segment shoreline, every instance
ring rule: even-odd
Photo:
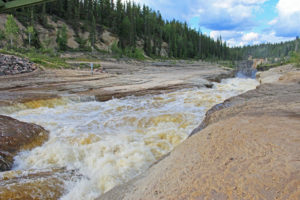
[[[173,65],[165,66],[167,65],[157,67],[156,62],[151,62],[146,64],[137,62],[136,64],[105,61],[102,65],[108,73],[94,73],[92,76],[90,71],[86,70],[52,69],[38,69],[31,73],[6,77],[4,76],[0,77],[0,106],[8,106],[17,103],[23,103],[36,100],[44,100],[69,96],[95,96],[97,101],[106,101],[115,98],[119,98],[132,95],[139,96],[147,94],[158,94],[173,91],[180,89],[195,87],[211,87],[211,81],[220,81],[220,79],[227,77],[233,77],[233,70],[226,68],[222,68],[216,65],[211,65],[203,62],[183,63],[179,63],[174,66]]]
[[[110,191],[100,196],[100,199],[110,199],[114,198],[119,199],[125,199],[126,196],[122,196],[123,192],[127,194],[131,197],[128,199],[138,199],[138,195],[134,194],[133,196],[130,196],[134,186],[134,191],[139,190],[139,187],[135,185],[136,183],[137,182],[146,180],[147,183],[149,173],[151,173],[153,169],[160,168],[156,166],[158,166],[167,161],[164,161],[170,159],[174,153],[174,151],[177,151],[177,148],[182,149],[183,144],[181,144],[181,145],[168,154],[164,156],[153,164],[146,172],[130,181],[130,182],[120,186],[118,186],[114,188]],[[229,115],[226,114],[220,114],[221,118],[213,116],[216,114],[232,107],[240,106],[241,103],[236,103],[236,98],[241,98],[239,97],[245,95],[246,95],[247,99],[251,97],[252,93],[250,96],[243,94],[236,97],[233,97],[227,100],[222,104],[214,106],[214,107],[207,112],[206,117],[203,121],[202,123],[206,123],[205,126],[202,126],[203,131],[212,124],[218,124],[219,122],[226,121],[225,117]],[[153,94],[158,94],[155,92],[159,92],[172,91],[171,89],[178,90],[178,88],[181,89],[186,88],[181,85],[177,86],[174,82],[170,82],[173,83],[167,87],[170,90],[166,90],[166,88],[162,88],[154,89],[150,87],[150,89],[148,89],[144,87],[140,87],[140,84],[139,87],[143,90],[139,90],[135,91],[134,90],[128,91],[123,92],[122,95],[127,96],[127,94],[131,94],[135,92],[136,92],[141,95],[148,94],[147,92],[153,90],[154,90],[154,93],[150,93]],[[185,86],[189,85],[195,87],[195,83],[192,81],[194,81],[196,77],[192,75],[192,78],[186,79],[184,80],[188,82]],[[158,192],[158,194],[151,194],[153,196],[148,196],[150,200],[151,199],[156,199],[159,194],[164,193],[162,192]],[[114,89],[110,91],[122,91],[123,86],[117,87],[111,87]],[[273,79],[275,82],[280,79],[290,84],[288,78],[284,78],[278,77],[278,80]],[[206,87],[207,81],[204,81],[200,83],[202,84],[197,84],[198,87]],[[78,92],[80,93],[77,93],[82,95],[82,97],[87,96],[87,92]],[[235,112],[231,111],[228,113],[233,112],[229,116],[229,119],[233,118]],[[292,76],[293,83],[296,79],[298,82],[298,77]],[[66,171],[62,170],[62,173],[67,173]],[[255,91],[259,89],[262,86],[259,86]],[[263,93],[259,96],[261,97],[264,95]],[[263,78],[264,78],[264,76],[259,76]],[[150,84],[151,87],[154,84]],[[198,133],[200,132],[198,131],[194,131]],[[252,91],[248,92],[246,93],[251,93],[251,92]],[[287,74],[291,72],[290,70]],[[93,91],[97,94],[98,90],[97,92]],[[194,135],[199,135],[200,134],[196,134]],[[190,137],[195,137],[193,134],[193,136]],[[122,97],[124,96],[120,96],[118,97]],[[52,178],[51,176],[48,178]],[[239,113],[240,111],[236,112]],[[225,103],[228,102],[230,103]],[[207,136],[210,137],[212,136]],[[149,184],[148,182],[147,185]]]
[[[299,94],[300,84],[300,71],[295,69],[291,71],[289,67],[284,66],[266,72],[262,72],[258,78],[260,82],[269,82],[259,86],[255,89],[228,99],[210,109],[199,127],[194,130],[189,138],[157,162],[144,173],[125,184],[116,187],[99,197],[98,200],[119,199],[207,199],[251,199],[261,197],[268,199],[294,199],[300,195],[299,186],[299,162],[292,160],[297,160],[297,156],[300,145],[299,141],[300,119],[300,102],[294,101],[300,98]],[[282,74],[270,81],[269,77],[278,73]],[[287,178],[285,174],[291,174]],[[281,188],[286,185],[286,188]]]

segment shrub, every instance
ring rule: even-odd
[[[132,57],[137,59],[140,60],[144,60],[145,59],[143,50],[139,48],[135,48],[133,54],[133,56]]]
[[[294,64],[298,67],[300,67],[300,53],[298,52],[294,52],[291,54],[290,61],[292,63],[296,63]]]
[[[121,56],[122,55],[122,51],[118,46],[117,42],[114,42],[111,47],[111,49],[112,53],[118,56]]]
[[[9,39],[10,43],[10,47],[13,47],[13,41],[17,36],[19,32],[19,28],[16,23],[16,21],[15,21],[13,16],[8,14],[7,19],[5,26],[5,34],[7,39]]]
[[[58,45],[59,50],[65,51],[66,49],[67,51],[67,39],[68,41],[67,32],[67,27],[65,25],[60,29],[58,30],[57,35],[56,41]]]
[[[124,50],[124,54],[128,57],[140,60],[144,60],[145,59],[143,50],[138,48],[126,47]]]

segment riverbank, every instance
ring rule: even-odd
[[[98,199],[128,199],[132,200],[139,199],[252,199],[298,199],[300,195],[300,164],[299,160],[300,138],[299,132],[300,128],[300,72],[293,70],[284,71],[286,66],[275,69],[282,74],[278,79],[273,79],[272,83],[261,85],[254,90],[227,100],[222,104],[215,106],[209,111],[201,125],[195,130],[193,135],[181,144],[164,159],[152,167],[145,173],[126,184],[116,187]],[[261,73],[260,77],[264,77]]]
[[[230,77],[234,75],[232,70],[228,68],[222,68],[216,65],[210,64],[203,62],[194,62],[182,61],[175,64],[167,61],[163,62],[129,62],[105,61],[100,63],[107,73],[103,73],[95,72],[92,76],[89,69],[84,70],[80,69],[76,70],[66,69],[49,69],[42,68],[32,73],[10,76],[4,76],[0,77],[0,106],[5,106],[38,100],[44,100],[63,97],[81,96],[83,98],[95,96],[96,100],[101,101],[133,95],[140,96],[147,94],[158,94],[177,90],[185,88],[200,87],[212,87],[211,81],[219,81],[223,78]]]
[[[190,130],[197,125],[190,122],[191,114],[196,111],[198,115],[204,115],[203,108],[211,106],[228,98],[223,92],[237,90],[235,95],[242,94],[237,81],[229,84],[229,90],[220,85],[211,89],[204,89],[213,85],[209,80],[217,81],[223,76],[230,76],[232,72],[202,63],[179,63],[171,65],[167,63],[135,64],[108,62],[102,64],[109,73],[101,73],[91,76],[89,71],[71,70],[51,70],[43,69],[21,76],[7,77],[2,81],[5,95],[1,105],[9,105],[17,103],[24,103],[34,110],[14,114],[14,118],[28,120],[50,128],[52,136],[46,145],[31,152],[24,152],[18,156],[17,170],[6,172],[0,176],[3,197],[15,198],[19,196],[23,198],[45,198],[56,199],[66,194],[66,187],[69,193],[66,199],[73,199],[82,196],[94,199],[109,188],[131,179],[136,174],[147,169],[151,163],[166,153],[183,140],[182,131]],[[298,143],[299,119],[299,73],[293,67],[287,66],[263,73],[257,79],[262,83],[267,81],[274,83],[261,85],[257,89],[230,99],[211,109],[200,127],[194,131],[195,134],[180,145],[167,157],[138,177],[126,184],[119,186],[100,197],[104,199],[172,199],[179,197],[183,199],[196,198],[255,198],[256,196],[271,195],[265,198],[274,197],[274,191],[283,190],[279,185],[288,184],[287,192],[298,187],[297,156]],[[187,93],[180,91],[154,97],[148,96],[111,101],[104,104],[99,102],[67,105],[56,108],[60,104],[59,97],[77,97],[85,99],[95,96],[97,100],[107,100],[120,93],[120,97],[128,95],[158,94],[191,87],[202,87],[204,91],[192,90]],[[106,139],[102,137],[124,134],[124,130],[135,136],[124,137],[119,144],[111,144],[107,141],[117,141],[120,138]],[[72,193],[65,183],[80,183],[84,181]],[[195,106],[190,108],[191,113],[177,113],[187,110],[179,107],[186,103]],[[137,158],[149,159],[143,164],[138,162],[132,155],[144,155]],[[128,155],[124,161],[124,157],[117,157],[125,150]],[[248,186],[248,184],[270,189],[262,190]],[[220,91],[211,96],[207,95],[219,87]],[[104,130],[104,136],[95,134],[98,130]],[[29,166],[39,166],[40,170],[32,170]],[[274,77],[271,82],[267,73],[273,73]],[[283,174],[292,174],[290,178],[284,179]],[[47,119],[51,111],[56,117]],[[4,80],[16,85],[11,88]],[[137,137],[143,138],[135,141],[132,147],[132,140]],[[262,177],[260,180],[253,179],[252,175]],[[153,113],[144,111],[145,107],[150,108]],[[293,193],[282,193],[289,195],[298,195],[297,191]],[[277,182],[268,180],[274,176]],[[100,173],[104,168],[108,174]],[[121,171],[128,173],[125,178]],[[174,113],[164,113],[171,109]],[[84,113],[92,113],[92,118]],[[253,195],[244,197],[243,193]],[[170,132],[170,123],[174,124]],[[137,165],[134,174],[132,168]],[[36,109],[45,106],[50,108]],[[274,76],[279,72],[281,76]],[[280,171],[279,175],[273,174]]]

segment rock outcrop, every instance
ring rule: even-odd
[[[300,73],[294,69],[293,73],[289,72],[280,77],[276,84],[264,84],[253,90],[239,96],[228,99],[222,104],[216,106],[210,110],[201,126],[195,131],[193,135],[180,145],[165,158],[146,172],[128,183],[117,187],[103,195],[98,199],[128,199],[132,200],[139,199],[219,199],[300,199],[300,164],[299,160],[300,150]]]
[[[22,122],[17,120],[10,117],[0,115],[0,171],[10,170],[12,166],[13,160],[13,156],[21,150],[25,150],[35,148],[33,147],[39,146],[43,143],[48,139],[48,133],[45,129],[40,126],[33,124]]]
[[[37,67],[34,63],[30,62],[26,59],[20,58],[15,56],[9,55],[0,54],[0,76],[9,75],[14,75],[18,74],[31,72],[37,69]]]
[[[80,26],[76,33],[73,27],[64,21],[56,17],[50,16],[46,16],[47,25],[44,25],[37,22],[34,25],[35,30],[40,44],[45,48],[57,49],[58,45],[56,41],[57,37],[58,30],[62,28],[62,27],[66,27],[67,31],[67,46],[71,49],[76,49],[86,47],[91,47],[88,41],[90,37],[90,33],[83,29],[85,23],[79,22]],[[111,52],[111,48],[113,44],[119,42],[119,37],[111,32],[107,29],[101,26],[97,26],[95,41],[95,47],[99,50],[107,52]],[[17,47],[21,47],[27,45],[28,35],[24,26],[15,18],[17,24],[20,31],[18,36],[16,39],[15,44]],[[169,47],[166,42],[162,42],[161,48],[159,53],[163,57],[168,57],[168,51]],[[6,14],[0,14],[0,31],[4,32],[7,16]],[[144,39],[137,40],[136,48],[144,49]],[[8,40],[2,39],[0,42],[0,47],[8,45]],[[153,40],[152,43],[153,46]],[[159,49],[156,50],[159,51]]]
[[[26,29],[16,18],[15,20],[20,31],[18,35],[15,40],[14,45],[17,47],[22,47],[24,43],[24,39],[26,39]],[[6,21],[7,19],[7,15],[5,14],[0,14],[0,32],[2,31],[4,33]],[[7,45],[8,42],[9,41],[1,39],[3,40],[0,40],[0,47]]]
[[[294,74],[299,72],[295,72],[295,69],[293,65],[292,64],[288,64],[280,67],[276,67],[268,70],[269,71],[257,72],[256,77],[258,81],[262,84],[267,83],[274,83],[278,82],[281,77],[285,74],[291,72]]]
[[[119,40],[119,38],[115,35],[106,30],[104,30],[102,34],[98,36],[98,40],[96,41],[95,45],[98,49],[109,52],[111,51],[111,48],[114,43],[118,44]]]

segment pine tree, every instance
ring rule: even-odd
[[[39,18],[46,26],[47,22],[40,19],[47,19],[46,15],[54,15],[72,26],[75,31],[78,40],[80,44],[84,44],[83,40],[79,38],[79,27],[90,33],[89,41],[93,47],[96,39],[97,32],[106,29],[118,35],[120,39],[119,46],[123,51],[130,49],[131,54],[135,54],[137,45],[136,40],[143,40],[144,44],[143,51],[150,56],[160,56],[162,42],[168,42],[168,52],[170,57],[183,58],[203,58],[201,59],[211,58],[224,59],[236,57],[241,57],[246,53],[254,52],[258,55],[257,50],[248,48],[249,52],[244,48],[239,49],[229,50],[228,46],[220,38],[216,41],[200,32],[189,28],[187,24],[174,20],[170,22],[163,19],[160,13],[152,10],[146,5],[141,6],[133,2],[128,1],[124,3],[120,0],[57,0],[54,2],[48,3],[41,6],[37,6],[33,9],[21,9],[16,12],[27,12],[28,21],[24,26],[33,25],[36,19],[33,17]],[[66,44],[67,38],[63,33],[63,29],[60,29],[57,39],[60,50],[66,49]],[[273,54],[282,55],[295,49],[295,43],[287,46],[283,49],[276,48],[271,50]]]
[[[126,16],[122,21],[121,25],[120,36],[120,37],[121,46],[124,50],[125,48],[129,43],[130,37],[130,26],[131,26],[129,18]]]
[[[94,47],[96,40],[96,25],[95,18],[96,17],[92,16],[91,28],[90,33],[90,42],[92,47]]]
[[[56,41],[58,45],[59,50],[63,51],[67,50],[67,39],[68,41],[67,34],[67,28],[64,24],[63,27],[58,30],[57,35]]]

